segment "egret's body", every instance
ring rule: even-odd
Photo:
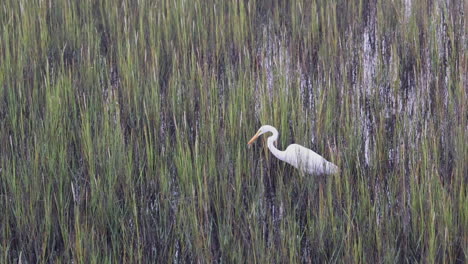
[[[274,156],[281,160],[286,162],[295,167],[309,174],[333,174],[339,171],[338,167],[334,164],[328,161],[324,158],[315,152],[309,149],[297,144],[291,144],[283,152],[277,149],[273,143],[277,141],[279,133],[273,126],[265,125],[260,128],[256,134],[248,143],[250,145],[261,135],[270,131],[273,135],[268,138],[268,147]]]

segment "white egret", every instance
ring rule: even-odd
[[[277,141],[279,133],[275,127],[268,125],[263,125],[258,131],[250,140],[247,145],[250,145],[261,135],[268,132],[272,132],[272,136],[269,137],[267,141],[268,147],[274,156],[279,159],[286,162],[295,167],[309,174],[334,174],[339,172],[339,168],[334,164],[328,161],[324,158],[315,152],[309,149],[297,144],[291,144],[283,152],[277,149],[274,144]]]

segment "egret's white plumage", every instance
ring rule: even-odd
[[[334,164],[328,161],[324,158],[315,152],[309,149],[297,144],[291,144],[283,152],[277,149],[274,144],[277,140],[279,135],[278,131],[273,126],[267,125],[263,125],[247,144],[251,145],[260,135],[269,132],[273,134],[267,139],[268,147],[274,156],[281,160],[286,162],[295,167],[309,174],[333,174],[339,171],[338,167]]]

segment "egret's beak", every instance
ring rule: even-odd
[[[248,145],[251,145],[260,135],[260,131],[259,131],[249,140]]]

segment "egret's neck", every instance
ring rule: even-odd
[[[282,151],[278,150],[274,144],[274,142],[276,142],[278,138],[279,133],[278,132],[275,128],[271,127],[273,128],[269,130],[274,134],[268,138],[267,143],[268,147],[274,156],[281,160],[284,160],[285,158],[284,151]]]

